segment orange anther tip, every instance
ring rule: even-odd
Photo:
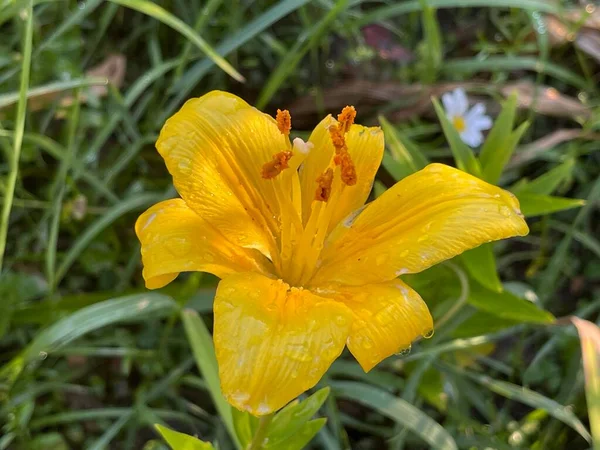
[[[291,126],[291,116],[288,110],[282,110],[278,109],[277,112],[276,119],[278,128],[281,133],[287,136],[290,134]]]
[[[288,164],[289,161],[294,154],[290,151],[286,151],[284,152],[280,152],[274,155],[272,160],[264,164],[262,168],[262,178],[266,179],[270,179],[274,178],[278,175],[285,169],[289,167]]]
[[[342,109],[340,114],[338,115],[338,119],[342,133],[347,133],[354,122],[356,115],[356,109],[352,106],[347,106]]]

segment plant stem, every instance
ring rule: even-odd
[[[23,138],[26,112],[27,106],[27,92],[29,84],[32,48],[33,18],[33,1],[29,0],[25,9],[27,21],[23,39],[23,50],[20,85],[19,96],[12,153],[10,163],[10,171],[6,182],[5,199],[1,215],[0,224],[0,271],[1,273],[6,244],[7,234],[17,178],[19,162]]]
[[[262,449],[262,445],[267,433],[270,424],[274,416],[273,414],[269,414],[260,418],[259,424],[255,434],[252,441],[248,447],[248,450],[258,450]]]

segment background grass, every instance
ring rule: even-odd
[[[389,148],[375,187],[376,195],[405,174],[397,163],[407,154],[417,167],[426,159],[454,163],[429,97],[462,84],[496,116],[502,99],[518,88],[516,124],[530,123],[498,183],[506,187],[557,169],[562,174],[553,187],[555,195],[588,200],[583,207],[529,219],[531,235],[495,245],[496,260],[505,293],[485,296],[460,261],[446,264],[409,280],[429,304],[439,325],[433,338],[416,344],[411,353],[391,358],[366,376],[348,355],[335,363],[324,381],[333,391],[321,412],[330,420],[311,445],[326,449],[512,448],[589,449],[588,419],[579,341],[573,327],[542,324],[538,310],[516,311],[510,298],[524,297],[558,317],[573,314],[597,322],[600,305],[600,98],[599,94],[600,18],[593,4],[531,0],[437,0],[421,1],[299,0],[230,2],[219,0],[124,1],[8,0],[0,3],[0,138],[3,211],[0,244],[6,242],[0,287],[0,449],[163,449],[151,425],[159,422],[233,449],[227,430],[230,424],[219,419],[209,390],[211,382],[199,375],[180,315],[182,305],[200,312],[210,327],[214,277],[185,275],[159,293],[147,293],[142,283],[139,250],[132,223],[145,207],[175,194],[163,163],[152,146],[163,123],[188,98],[217,88],[231,91],[272,113],[279,107],[291,109],[295,132],[304,137],[323,114],[354,103],[362,124],[383,124]],[[458,298],[463,308],[452,310]]]

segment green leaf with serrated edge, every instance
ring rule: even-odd
[[[481,167],[472,150],[463,142],[454,126],[450,122],[447,117],[446,113],[436,98],[431,98],[439,120],[442,126],[444,133],[454,157],[457,167],[461,170],[481,178]]]
[[[208,387],[216,408],[230,435],[235,442],[237,447],[241,448],[234,426],[232,414],[232,409],[223,396],[220,387],[217,362],[213,344],[213,340],[204,323],[195,311],[187,309],[182,312],[182,319],[188,341],[192,349],[196,363],[206,382]]]
[[[271,444],[276,445],[281,444],[298,431],[308,420],[312,418],[326,400],[330,390],[329,386],[321,389],[304,400],[299,402],[292,402],[276,414],[270,426],[267,435]]]
[[[155,428],[164,439],[168,443],[172,450],[215,450],[211,443],[204,442],[196,438],[183,433],[178,432],[158,424],[154,424]]]
[[[516,94],[512,94],[506,101],[503,106],[502,110],[498,116],[482,147],[479,159],[482,170],[482,179],[495,185],[499,179],[505,165],[508,161],[514,150],[514,145],[511,149],[511,140],[513,133],[513,124],[515,116],[517,104],[517,99]]]
[[[465,252],[460,256],[469,274],[477,281],[487,288],[497,292],[502,292],[502,285],[497,272],[495,256],[493,252],[493,244],[487,243]]]
[[[474,306],[481,311],[496,315],[500,318],[519,321],[527,323],[550,323],[554,321],[554,317],[548,312],[529,301],[516,296],[508,291],[499,292],[495,292],[477,284],[473,283],[468,298],[468,303]]]
[[[563,182],[571,176],[575,164],[575,160],[571,158],[549,171],[531,181],[523,180],[511,188],[512,193],[524,194],[525,193],[529,194],[550,195]]]
[[[234,428],[243,449],[246,448],[251,441],[257,429],[259,420],[247,412],[238,410],[235,408],[231,408]]]
[[[516,196],[519,201],[522,214],[526,217],[533,217],[541,215],[549,214],[578,207],[585,205],[585,200],[559,197],[528,193],[517,193]]]

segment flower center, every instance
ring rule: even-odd
[[[466,123],[463,117],[461,116],[454,116],[452,120],[453,125],[458,132],[461,133],[465,131],[466,127]]]

